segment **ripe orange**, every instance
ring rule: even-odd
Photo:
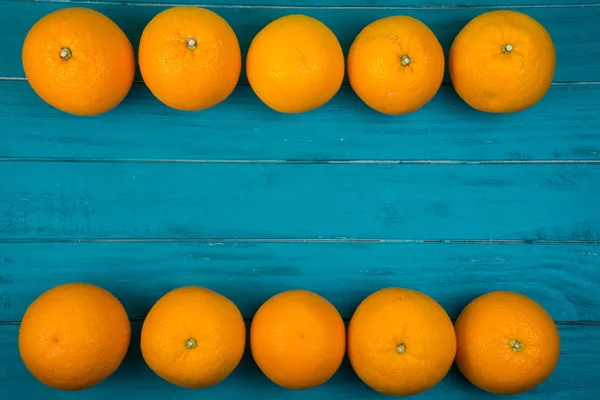
[[[388,288],[377,291],[366,298],[359,306],[351,319],[348,330],[348,353],[351,364],[361,380],[378,392],[390,395],[407,396],[423,392],[433,387],[442,380],[449,370],[453,362],[456,350],[455,335],[451,320],[441,306],[429,296],[412,290],[399,288]]]
[[[257,365],[270,380],[283,387],[290,389],[309,389],[324,383],[332,377],[338,369],[344,357],[346,344],[345,328],[343,320],[334,306],[321,296],[305,290],[292,290],[275,295],[264,303],[255,314],[251,327],[250,340],[252,354]]]
[[[449,70],[452,82],[459,96],[472,107],[478,110],[495,113],[517,112],[529,108],[541,100],[550,87],[555,70],[556,58],[555,49],[549,34],[536,20],[520,12],[501,10],[484,13],[476,17],[467,24],[456,37],[451,48],[449,58]]]
[[[469,381],[481,389],[492,393],[505,395],[521,393],[535,388],[551,375],[558,361],[560,343],[558,331],[551,317],[537,302],[523,295],[511,292],[498,291],[486,294],[472,301],[462,312],[456,322],[457,348],[456,364]]]
[[[238,81],[241,69],[241,53],[237,37],[228,23],[216,13],[207,9],[190,6],[181,6],[168,9],[155,16],[145,28],[142,34],[139,47],[139,63],[142,76],[149,89],[161,102],[175,109],[191,111],[209,108],[225,100],[233,91]]]
[[[52,106],[67,113],[86,116],[104,113],[114,108],[125,98],[131,87],[134,78],[135,64],[133,49],[129,41],[121,29],[110,19],[94,10],[83,8],[65,8],[53,12],[45,16],[35,23],[26,36],[22,51],[22,61],[25,74],[33,90],[45,101]]]
[[[126,313],[120,302],[109,292],[92,284],[72,283],[55,287],[40,295],[27,309],[21,322],[18,339],[20,355],[27,368],[39,381],[53,388],[65,390],[79,390],[88,388],[99,383],[108,377],[119,367],[127,352],[130,340],[130,324]]]
[[[329,101],[340,89],[344,74],[344,57],[341,46],[333,32],[321,22],[311,17],[303,15],[289,15],[271,22],[256,35],[251,44],[246,58],[246,70],[249,82],[256,95],[269,107],[282,113],[301,113],[320,107]]]
[[[169,292],[156,302],[145,319],[141,334],[141,349],[144,360],[156,374],[167,381],[184,388],[206,388],[221,382],[234,371],[241,359],[245,348],[246,334],[245,324],[242,315],[234,303],[224,296],[209,289],[198,287],[183,287]]]
[[[441,86],[444,73],[444,56],[442,48],[434,33],[422,22],[414,18],[406,16],[391,16],[372,22],[361,31],[352,44],[348,56],[348,73],[350,84],[358,96],[370,107],[382,113],[394,115],[409,113],[419,109],[432,99]]]

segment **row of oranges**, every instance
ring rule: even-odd
[[[250,348],[256,364],[269,379],[282,387],[299,390],[312,388],[328,381],[340,366],[346,350],[352,366],[361,380],[378,392],[394,395],[412,395],[431,389],[444,378],[455,359],[460,370],[477,387],[496,394],[514,394],[530,390],[542,383],[554,370],[559,358],[559,336],[555,325],[548,313],[534,300],[513,292],[491,292],[472,301],[461,313],[454,326],[444,309],[426,294],[404,288],[386,288],[373,293],[361,302],[352,317],[346,333],[344,321],[335,307],[323,297],[307,290],[293,290],[280,293],[267,300],[256,312],[250,327]],[[106,290],[90,284],[73,283],[55,287],[44,293],[31,304],[24,315],[19,332],[19,350],[25,365],[38,380],[52,387],[65,390],[81,390],[99,383],[112,374],[122,362],[130,343],[130,326],[126,312],[120,302]],[[141,335],[141,352],[148,366],[163,379],[184,388],[206,388],[219,383],[232,373],[242,358],[246,342],[245,322],[237,306],[226,297],[206,288],[191,286],[173,290],[157,301],[144,320]]]
[[[97,115],[115,108],[129,92],[134,78],[135,60],[131,44],[121,29],[106,16],[87,8],[65,8],[47,15],[34,24],[24,42],[22,58],[25,75],[36,93],[49,104],[63,111],[79,115]],[[488,112],[517,112],[534,105],[545,95],[552,81],[556,60],[555,50],[549,34],[538,22],[523,13],[500,10],[481,14],[469,22],[454,40],[449,57],[449,74],[457,92],[471,107]],[[179,110],[199,110],[211,107],[225,100],[234,90],[241,72],[241,52],[236,34],[227,22],[215,12],[199,7],[181,6],[168,9],[155,16],[144,29],[139,46],[139,66],[144,81],[152,93],[166,105]],[[270,108],[283,113],[301,113],[323,106],[340,90],[345,72],[344,54],[336,35],[323,23],[307,15],[289,15],[271,22],[254,37],[246,57],[246,73],[253,91]],[[407,16],[392,16],[372,22],[358,34],[349,51],[346,67],[350,84],[359,97],[370,107],[380,112],[394,115],[415,112],[432,99],[441,86],[445,65],[443,50],[434,33],[423,22]]]

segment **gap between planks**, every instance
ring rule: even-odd
[[[342,5],[338,6],[296,5],[276,5],[260,4],[256,5],[240,4],[187,3],[169,2],[122,2],[117,0],[113,1],[59,0],[3,0],[7,2],[51,3],[91,5],[111,5],[116,4],[124,6],[145,7],[154,7],[193,6],[216,9],[220,8],[227,9],[282,9],[335,10],[420,10],[461,9],[520,9],[543,8],[580,8],[599,7],[600,3],[556,4],[548,4],[498,5],[429,5],[381,6],[346,6]]]
[[[554,321],[555,324],[561,326],[600,326],[600,321]],[[21,321],[0,321],[0,326],[11,326],[20,325]],[[130,319],[130,323],[141,323],[145,320],[141,319]],[[248,323],[252,321],[252,318],[244,318],[244,321]],[[348,318],[343,318],[344,322],[348,323],[351,320]],[[452,323],[455,323],[456,319],[452,319]]]
[[[326,165],[330,164],[337,165],[554,165],[600,165],[600,159],[594,160],[499,160],[364,160],[358,159],[354,160],[318,159],[308,160],[292,159],[288,160],[270,159],[170,159],[113,158],[93,157],[81,158],[59,157],[0,157],[0,162],[44,163],[48,162],[65,163],[121,163],[144,164],[265,164],[269,165],[278,164],[305,165]]]
[[[403,244],[420,245],[443,244],[473,244],[496,245],[599,245],[600,240],[545,240],[523,239],[388,239],[366,238],[351,238],[341,237],[339,238],[0,238],[0,244],[17,244],[48,243],[52,244],[63,243],[180,243],[200,243],[209,246],[218,246],[227,244],[268,243],[308,243],[325,244],[329,243],[352,244]]]
[[[562,82],[561,81],[557,82],[552,82],[550,86],[577,86],[600,85],[600,81],[566,81]],[[0,76],[0,81],[7,81],[11,82],[13,81],[22,82],[26,82],[28,78],[22,77]],[[144,80],[137,79],[133,81],[133,84],[144,84]],[[249,82],[238,82],[237,86],[249,86]],[[449,87],[452,86],[452,82],[442,82],[441,86],[445,86]],[[342,86],[349,86],[348,82],[344,81]]]

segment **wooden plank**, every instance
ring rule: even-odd
[[[233,2],[229,0],[212,0],[201,4],[214,8],[251,7],[279,8],[283,7],[312,8],[334,8],[338,9],[349,8],[378,8],[404,10],[404,9],[450,8],[464,7],[473,8],[482,8],[486,7],[495,8],[526,9],[538,6],[547,7],[562,7],[567,5],[586,7],[599,4],[592,0],[512,0],[508,2],[493,0],[479,0],[475,1],[463,0],[430,0],[424,3],[413,0],[302,0],[301,5],[297,5],[293,0],[266,0],[259,2],[255,0],[237,0]],[[130,0],[125,3],[146,6],[152,6],[170,4],[183,5],[187,4],[198,5],[198,1],[188,0],[167,1],[157,0]],[[37,2],[61,2],[76,6],[87,3],[81,0],[33,0]],[[117,0],[102,0],[93,2],[103,4],[122,3]],[[14,1],[29,1],[27,0],[10,0]]]
[[[248,347],[238,368],[223,382],[211,388],[200,391],[179,388],[160,379],[144,364],[139,348],[140,323],[134,323],[132,329],[132,344],[127,357],[117,372],[104,382],[90,389],[77,393],[76,399],[103,399],[113,396],[152,399],[196,399],[200,396],[207,400],[229,398],[294,399],[315,399],[332,398],[347,400],[366,400],[383,398],[359,381],[346,359],[332,379],[323,385],[309,391],[296,391],[283,389],[268,381],[254,363]],[[534,390],[518,397],[524,399],[593,399],[597,395],[598,379],[600,372],[600,361],[595,356],[600,350],[600,326],[564,326],[558,326],[561,339],[561,355],[556,369],[547,381]],[[6,398],[18,398],[26,391],[33,398],[60,399],[70,398],[69,394],[51,389],[36,381],[26,369],[20,359],[17,346],[18,325],[0,325],[0,390]],[[426,399],[489,399],[490,395],[475,388],[453,367],[448,376],[438,385],[418,398]]]
[[[181,112],[170,109],[158,102],[143,84],[136,84],[122,105],[104,116],[85,118],[75,117],[51,108],[38,98],[24,81],[0,81],[0,156],[4,159],[26,157],[200,160],[389,160],[417,161],[430,160],[473,161],[598,160],[600,152],[596,133],[600,132],[600,105],[597,100],[600,96],[600,85],[554,85],[541,103],[524,112],[507,115],[490,115],[473,110],[460,100],[451,87],[442,87],[435,98],[423,109],[407,117],[394,118],[377,113],[364,105],[349,87],[344,87],[330,103],[310,113],[299,115],[286,115],[273,112],[259,101],[248,86],[239,86],[229,99],[216,107],[197,113]]]
[[[284,15],[301,12],[317,18],[329,26],[338,37],[345,51],[362,28],[374,20],[394,14],[406,14],[422,20],[436,33],[446,52],[458,32],[469,20],[491,8],[418,8],[414,9],[352,8],[252,7],[237,7],[227,6],[215,8],[231,25],[237,33],[244,55],[254,35],[269,22]],[[600,45],[600,5],[587,7],[575,6],[553,7],[531,7],[523,10],[544,25],[551,34],[557,50],[557,67],[554,81],[559,82],[584,81],[597,81],[600,74],[600,54],[597,50]],[[21,62],[21,46],[29,28],[45,14],[68,5],[63,2],[47,3],[21,1],[17,2],[2,0],[0,6],[4,12],[0,14],[0,33],[5,49],[14,49],[14,51],[5,51],[0,66],[0,77],[24,77]],[[99,10],[114,20],[126,33],[136,49],[143,28],[164,6],[141,6],[130,3],[126,4],[84,2],[84,6]]]
[[[600,165],[392,165],[346,164],[331,165],[253,164],[94,163],[12,162],[0,164],[0,238],[345,238],[426,239],[597,240],[600,236],[600,209],[596,206],[600,193]]]
[[[209,287],[231,298],[246,318],[251,318],[262,302],[278,292],[301,288],[317,292],[329,299],[338,309],[344,318],[350,318],[360,301],[379,288],[394,286],[407,287],[427,293],[440,302],[452,318],[456,318],[466,304],[481,294],[496,290],[509,290],[521,292],[539,301],[557,321],[600,321],[600,245],[500,245],[466,244],[318,243],[236,243],[208,242],[202,243],[160,242],[156,243],[54,243],[0,244],[0,321],[19,321],[29,304],[44,291],[59,284],[70,282],[90,282],[106,288],[121,300],[131,319],[142,320],[156,300],[171,289],[188,285],[199,285]]]

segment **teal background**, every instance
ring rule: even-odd
[[[331,381],[311,391],[289,391],[275,386],[258,371],[248,350],[239,368],[225,382],[204,391],[183,390],[161,380],[146,367],[138,350],[141,323],[153,303],[169,290],[186,285],[207,286],[233,299],[249,322],[260,304],[277,292],[299,288],[313,290],[331,301],[347,321],[363,298],[381,287],[398,286],[424,291],[439,302],[454,320],[469,301],[492,290],[514,290],[541,302],[557,323],[561,337],[561,356],[555,373],[539,387],[518,399],[595,399],[600,389],[600,178],[600,3],[551,0],[431,0],[426,4],[411,0],[238,0],[234,5],[215,0],[205,5],[222,15],[236,31],[244,54],[253,36],[271,20],[291,13],[304,13],[320,19],[334,30],[346,52],[356,34],[372,20],[401,13],[421,19],[435,32],[447,53],[454,37],[469,19],[488,10],[510,8],[530,14],[549,30],[557,50],[557,67],[552,87],[539,104],[519,114],[493,115],[473,111],[456,95],[447,77],[435,98],[419,112],[394,118],[373,112],[360,101],[346,84],[326,106],[302,115],[283,115],[270,110],[255,97],[243,73],[235,92],[222,104],[201,112],[188,113],[171,110],[154,99],[138,75],[131,91],[120,107],[100,117],[76,118],[51,108],[35,95],[23,75],[20,49],[30,25],[47,13],[68,6],[88,6],[114,19],[137,47],[144,24],[171,4],[151,1],[40,1],[0,0],[0,321],[0,398],[65,399],[145,398],[150,399],[384,399],[360,382],[346,361]],[[32,377],[21,362],[17,346],[18,325],[28,305],[44,291],[56,285],[76,281],[95,283],[113,292],[124,304],[132,323],[133,334],[129,354],[120,369],[106,381],[87,391],[68,393],[47,388]],[[472,386],[454,368],[440,385],[416,398],[431,399],[494,398]]]

